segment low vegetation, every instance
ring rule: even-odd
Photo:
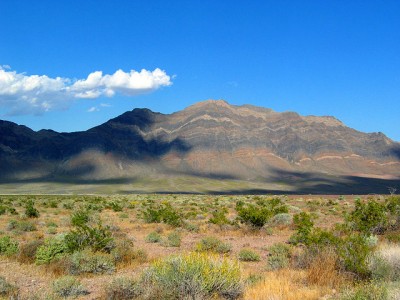
[[[103,299],[329,299],[337,300],[354,299],[396,299],[400,292],[400,197],[396,195],[369,197],[332,196],[328,197],[246,196],[155,195],[103,196],[55,196],[0,196],[0,298],[13,299],[30,299],[34,291],[36,299],[90,298]]]

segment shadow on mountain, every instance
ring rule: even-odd
[[[400,146],[396,146],[398,147],[393,147],[391,150],[391,154],[395,156],[396,158],[400,160]]]
[[[336,194],[387,194],[389,191],[389,187],[400,187],[400,179],[387,179],[350,176],[336,176],[311,173],[307,173],[291,172],[279,170],[274,170],[274,175],[267,179],[276,183],[279,182],[284,182],[292,187],[294,193],[301,194],[323,194],[327,193]]]

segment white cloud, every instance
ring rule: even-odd
[[[112,75],[107,74],[103,75],[102,71],[96,71],[88,75],[86,79],[74,80],[59,77],[51,78],[45,75],[28,75],[10,70],[9,66],[0,66],[0,107],[4,107],[12,114],[39,114],[47,111],[67,108],[75,99],[93,99],[104,96],[107,97],[112,97],[117,94],[128,96],[132,96],[153,91],[161,87],[172,85],[171,77],[164,71],[157,68],[153,71],[142,69],[140,72],[133,70],[126,72],[118,70]]]
[[[92,112],[96,112],[100,110],[96,107],[92,107],[88,109],[87,112],[91,113]]]
[[[110,107],[113,106],[108,103],[101,103],[100,106],[103,107]]]

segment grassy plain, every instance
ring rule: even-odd
[[[0,297],[7,299],[60,299],[70,297],[83,299],[218,299],[398,299],[397,275],[378,275],[384,272],[397,272],[395,268],[379,265],[377,271],[368,270],[368,275],[347,267],[331,247],[320,247],[311,254],[314,246],[326,241],[307,241],[293,242],[293,236],[299,232],[299,225],[294,224],[293,217],[303,212],[312,217],[314,227],[323,230],[333,230],[335,224],[343,224],[356,208],[356,198],[365,202],[372,201],[386,207],[389,196],[352,196],[324,195],[292,196],[250,195],[137,194],[133,195],[0,195]],[[227,264],[240,268],[239,279],[227,277],[233,270],[221,269],[215,278],[227,278],[225,284],[230,280],[229,293],[219,287],[209,288],[210,283],[200,283],[206,287],[193,293],[181,290],[173,294],[162,294],[168,285],[154,277],[171,257],[188,256],[181,264],[196,263],[198,253],[211,258],[213,262],[227,259]],[[373,240],[369,253],[371,257],[382,249],[391,248],[391,264],[400,263],[400,236],[397,224],[392,223],[385,232],[375,232],[365,236]],[[251,207],[257,210],[268,209],[272,212],[261,226],[255,225],[242,212]],[[52,241],[62,241],[51,249],[44,247]],[[7,237],[16,244],[15,251],[5,239]],[[374,297],[363,298],[362,291]],[[210,267],[203,277],[215,270]],[[388,284],[376,283],[383,278]],[[274,200],[277,206],[269,206]],[[389,218],[389,212],[385,211],[385,217]]]

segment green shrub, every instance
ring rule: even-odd
[[[231,245],[227,243],[225,243],[214,237],[210,236],[202,239],[201,240],[197,245],[196,243],[196,251],[209,251],[219,253],[227,253],[231,251]]]
[[[229,224],[231,223],[226,216],[227,210],[228,209],[217,209],[219,210],[215,210],[212,212],[212,216],[209,220],[210,223],[218,225],[224,225]]]
[[[84,209],[81,208],[73,213],[71,216],[71,225],[77,227],[83,226],[87,224],[89,222],[90,218],[90,214],[88,210]]]
[[[109,203],[109,207],[115,212],[121,212],[123,209],[123,205],[122,207],[121,203],[113,201]]]
[[[106,300],[127,300],[134,299],[140,295],[142,291],[139,283],[135,280],[130,278],[124,277],[120,277],[112,280],[107,286],[105,292],[105,296]]]
[[[180,247],[181,243],[181,235],[178,233],[180,232],[173,231],[175,232],[171,232],[167,237],[165,241],[164,239],[163,245],[167,247]]]
[[[159,260],[155,262],[145,271],[143,279],[150,293],[154,293],[159,299],[206,299],[215,297],[217,295],[226,299],[238,299],[243,293],[244,286],[241,277],[241,271],[238,262],[201,253],[188,253]]]
[[[100,222],[97,225],[92,227],[87,225],[81,225],[77,226],[75,230],[71,230],[65,237],[65,241],[70,252],[81,250],[89,246],[93,251],[100,251],[110,253],[115,246],[115,242],[110,231],[109,227],[104,227]]]
[[[1,205],[0,206],[0,215],[2,215],[6,213],[7,209],[5,206]]]
[[[242,261],[251,262],[260,261],[260,255],[252,250],[250,249],[248,249],[244,248],[246,249],[241,249],[238,255],[239,260]]]
[[[387,233],[385,237],[389,242],[394,243],[398,243],[399,245],[400,241],[400,233],[398,232],[391,232]]]
[[[288,266],[289,265],[291,252],[290,246],[282,243],[278,243],[273,245],[267,250],[269,250],[269,254],[267,262],[267,270],[275,270],[284,268]]]
[[[261,228],[274,216],[278,214],[284,213],[288,213],[288,207],[278,198],[274,198],[272,199],[259,199],[256,201],[256,205],[249,203],[237,202],[236,209],[238,216],[239,221],[257,228]]]
[[[353,234],[342,238],[337,246],[337,250],[340,262],[346,271],[350,272],[360,278],[367,278],[370,276],[370,272],[368,264],[368,260],[372,251],[372,250],[368,245],[363,235]]]
[[[2,276],[0,276],[0,297],[6,297],[9,299],[18,299],[18,295],[19,289],[15,286],[7,282],[5,278]]]
[[[86,273],[94,273],[96,274],[107,273],[109,274],[115,272],[115,263],[112,255],[110,254],[98,252],[94,252],[89,249],[84,250],[75,252],[68,257],[68,270],[70,274],[75,275]]]
[[[2,236],[4,237],[0,237],[0,255],[11,256],[17,253],[18,251],[18,242],[13,240],[12,240],[10,236]]]
[[[153,203],[142,212],[143,219],[148,223],[161,223],[161,222],[177,227],[182,225],[182,216],[168,203],[167,203],[156,206]]]
[[[39,216],[39,212],[34,206],[34,202],[32,200],[28,200],[25,207],[25,215],[29,218],[38,218]]]
[[[389,223],[388,215],[387,214],[388,212],[385,205],[380,203],[375,200],[368,200],[368,202],[362,202],[358,198],[355,203],[355,209],[351,212],[347,218],[347,222],[351,223],[354,229],[359,231],[365,234],[380,234],[387,230]]]
[[[295,234],[291,236],[290,241],[295,244],[301,243],[305,244],[309,244],[310,242],[310,236],[314,226],[314,216],[310,214],[305,212],[301,212],[301,213],[294,215],[293,222],[297,230]]]
[[[145,237],[146,242],[151,243],[156,243],[161,242],[162,239],[160,234],[154,231],[154,232],[149,233],[146,237],[146,239]]]
[[[68,253],[68,247],[66,243],[63,234],[55,237],[46,239],[43,245],[39,246],[36,251],[36,264],[40,265],[41,264],[48,264],[55,260],[59,259],[64,256]]]
[[[53,292],[59,296],[64,298],[71,297],[77,297],[81,295],[85,295],[89,294],[89,292],[79,281],[79,280],[72,276],[64,276],[58,279],[57,279],[53,282],[52,289],[53,287]]]
[[[368,282],[362,283],[353,289],[345,291],[341,296],[339,300],[388,300],[389,298],[387,286],[384,282],[377,282],[371,281],[373,282]]]

